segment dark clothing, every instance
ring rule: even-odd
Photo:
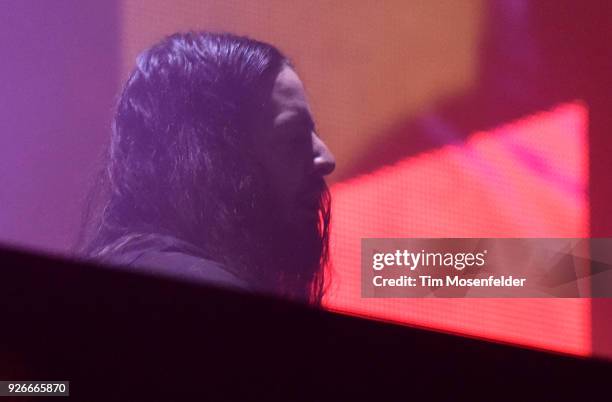
[[[245,291],[253,291],[247,283],[234,274],[223,268],[220,264],[205,258],[202,250],[191,244],[171,236],[156,234],[140,235],[131,240],[118,251],[105,256],[105,262],[113,264],[131,267],[140,272],[156,276],[166,277],[172,279],[235,289]]]

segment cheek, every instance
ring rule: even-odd
[[[301,187],[296,179],[295,174],[286,169],[278,171],[269,176],[269,182],[271,208],[270,212],[283,222],[291,221],[299,208],[299,191]]]
[[[276,172],[273,177],[273,183],[271,183],[278,198],[284,201],[284,203],[292,202],[297,199],[300,187],[300,177],[298,171],[289,167],[285,166],[285,168]]]
[[[306,157],[307,152],[298,152],[298,150],[280,146],[278,147],[267,147],[261,154],[261,164],[271,195],[278,207],[285,212],[292,213],[299,203],[300,192],[303,188],[307,166],[310,159]]]

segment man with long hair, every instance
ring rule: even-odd
[[[271,45],[236,35],[192,32],[169,36],[141,54],[121,93],[114,119],[109,151],[86,210],[80,248],[82,253],[98,260],[132,266],[158,274],[277,294],[293,299],[319,304],[326,286],[331,198],[323,177],[334,170],[334,158],[317,133],[302,84],[289,60]]]

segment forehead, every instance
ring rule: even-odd
[[[272,122],[275,126],[280,125],[289,120],[297,118],[310,117],[310,111],[302,82],[291,67],[285,66],[278,75],[273,86],[271,97],[271,104],[274,117]]]

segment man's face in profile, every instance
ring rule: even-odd
[[[285,65],[278,75],[274,83],[270,98],[271,122],[257,140],[256,151],[266,175],[269,179],[270,190],[276,205],[278,216],[282,221],[298,227],[317,222],[321,192],[324,187],[323,177],[331,173],[335,167],[334,157],[316,132],[313,120],[302,82],[291,67]]]

